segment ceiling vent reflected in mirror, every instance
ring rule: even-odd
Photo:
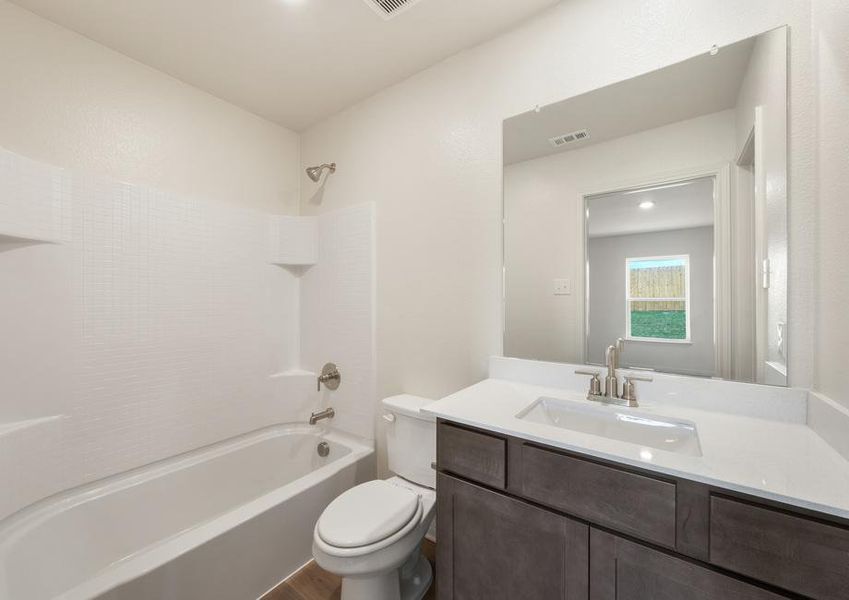
[[[419,2],[421,0],[364,0],[365,3],[386,20],[392,19]]]
[[[622,367],[774,385],[788,385],[786,337],[788,285],[787,160],[787,27],[725,45],[719,53],[702,52],[687,60],[510,117],[503,125],[503,250],[504,356],[606,367],[606,349],[620,338],[627,340],[618,364]]]
[[[587,129],[584,129],[549,138],[549,142],[553,147],[558,148],[562,147],[567,144],[585,140],[589,138],[589,134]]]

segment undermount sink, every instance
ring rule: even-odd
[[[624,407],[603,405],[593,406],[582,402],[542,397],[516,415],[518,419],[552,426],[690,456],[702,456],[695,422],[672,419],[640,412]],[[650,460],[651,455],[649,451],[647,456],[642,457]]]

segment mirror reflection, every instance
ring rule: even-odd
[[[558,362],[604,364],[606,348],[618,344],[623,367],[786,386],[787,210],[786,28],[781,28],[644,75],[514,117],[504,123],[505,355]]]

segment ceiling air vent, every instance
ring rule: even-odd
[[[555,148],[559,148],[571,143],[585,140],[589,138],[589,134],[587,129],[581,129],[583,130],[576,131],[550,138],[549,139],[550,144]]]
[[[386,20],[395,17],[421,0],[364,0],[365,3]]]

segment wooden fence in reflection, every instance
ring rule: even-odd
[[[686,289],[685,270],[684,266],[664,266],[653,268],[639,268],[630,270],[630,295],[633,300],[640,298],[662,298],[667,300],[651,302],[639,301],[632,301],[631,311],[655,311],[684,310],[684,300],[686,296]],[[669,300],[671,298],[681,298],[681,301]]]

